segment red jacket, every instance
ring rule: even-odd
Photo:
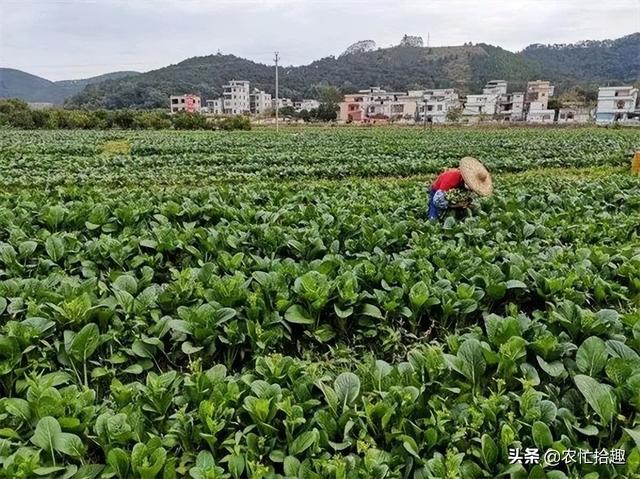
[[[461,188],[464,184],[464,181],[459,169],[455,168],[444,171],[438,176],[432,185],[433,190],[441,190],[446,191],[457,188]]]

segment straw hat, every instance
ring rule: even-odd
[[[468,188],[481,196],[490,196],[493,192],[493,186],[491,176],[485,167],[476,159],[472,157],[465,157],[460,160],[459,169]]]

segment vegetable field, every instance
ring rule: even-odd
[[[629,175],[629,150],[640,147],[638,131],[619,129],[338,129],[236,132],[191,132],[0,131],[0,478],[336,478],[420,479],[435,478],[640,478],[640,178]],[[479,200],[471,211],[433,224],[426,220],[426,186],[440,169],[452,166],[465,154],[479,157],[494,174],[496,196]],[[623,450],[624,461],[548,463],[541,456],[547,450]],[[539,464],[510,464],[510,450],[540,449]]]

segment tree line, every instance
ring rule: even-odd
[[[22,129],[141,129],[212,130],[251,130],[251,123],[249,118],[244,116],[222,117],[210,117],[197,113],[184,113],[171,115],[164,111],[156,110],[143,111],[126,109],[114,110],[99,109],[95,110],[59,109],[34,110],[29,108],[28,104],[18,99],[0,100],[0,126],[6,126]]]

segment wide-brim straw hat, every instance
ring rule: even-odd
[[[467,187],[476,193],[481,196],[490,196],[493,192],[493,185],[491,175],[481,162],[472,157],[465,157],[460,160],[459,169]]]

